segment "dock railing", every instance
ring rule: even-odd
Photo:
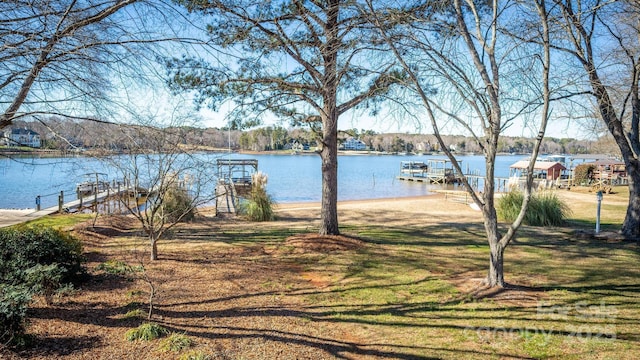
[[[35,199],[35,211],[43,211],[48,213],[65,212],[75,209],[82,210],[90,207],[95,213],[99,204],[104,203],[107,208],[109,208],[109,201],[114,200],[113,196],[118,196],[129,193],[130,187],[125,179],[124,181],[114,181],[99,189],[103,190],[99,192],[96,186],[91,193],[87,194],[74,190],[63,190],[54,193],[42,195],[37,195]],[[74,194],[76,199],[65,202],[69,197],[68,194]],[[56,198],[57,201],[50,200],[50,198]]]

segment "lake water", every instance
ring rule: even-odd
[[[11,209],[35,208],[35,198],[40,194],[43,207],[54,206],[57,202],[57,197],[61,190],[70,196],[65,201],[73,200],[76,184],[86,179],[86,174],[95,172],[112,173],[103,163],[95,159],[80,157],[66,158],[20,158],[14,159],[0,158],[0,208]],[[385,155],[340,155],[338,161],[338,200],[347,200],[404,197],[425,195],[430,194],[434,187],[423,183],[397,180],[401,161],[426,161],[431,158],[444,158],[444,156],[420,155],[407,156]],[[215,164],[217,158],[224,157],[257,159],[259,170],[268,175],[267,191],[278,203],[319,201],[321,197],[321,158],[316,155],[232,155],[209,154],[204,156],[210,159],[212,173],[216,172]],[[508,177],[510,165],[523,158],[523,156],[501,156],[497,158],[496,177]],[[484,158],[480,156],[461,156],[463,169],[484,174]]]

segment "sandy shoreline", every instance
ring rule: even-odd
[[[446,200],[444,194],[431,194],[422,196],[364,199],[339,201],[338,210],[342,217],[345,212],[349,218],[349,215],[360,214],[359,216],[366,217],[368,213],[392,212],[397,214],[411,212],[418,214],[427,209],[431,211],[437,210],[439,207],[438,203],[445,201],[449,204],[459,205],[458,210],[470,210],[469,206],[462,204],[456,204]],[[301,212],[312,218],[320,216],[321,202],[308,202],[277,203],[274,209],[276,213],[283,214]],[[13,225],[35,219],[34,214],[36,213],[34,209],[0,209],[0,227],[4,227]],[[209,215],[215,213],[214,207],[204,207],[199,209],[202,214]],[[443,209],[451,210],[450,205],[443,207]]]
[[[0,218],[11,217],[22,217],[26,216],[35,212],[35,210],[31,209],[0,209]]]
[[[483,221],[481,212],[472,208],[464,198],[464,195],[451,196],[447,193],[436,193],[422,196],[347,200],[338,202],[338,211],[341,223],[350,221],[359,222],[381,222],[398,224],[418,221],[427,222],[446,219],[455,222],[469,222]],[[318,221],[320,217],[321,203],[317,201],[307,202],[277,203],[274,210],[280,219],[296,219],[300,221]],[[0,227],[8,226],[32,220],[40,216],[32,209],[0,209]],[[586,203],[590,206],[595,203],[595,197],[592,193],[576,191],[559,191],[555,193],[571,207]],[[623,197],[606,196],[605,203],[625,206],[627,199]],[[204,216],[211,216],[215,214],[215,207],[204,207],[197,210]]]
[[[338,201],[338,207],[343,206],[349,206],[362,205],[364,206],[379,203],[386,203],[401,202],[425,200],[444,196],[441,194],[432,194],[428,195],[418,196],[403,197],[383,198],[361,199],[348,200]],[[276,203],[276,209],[279,210],[298,208],[321,208],[321,201],[310,201],[308,202],[298,202]]]
[[[389,198],[342,201],[338,202],[338,217],[341,225],[356,224],[360,225],[365,224],[401,227],[418,224],[427,225],[431,223],[446,222],[482,223],[482,213],[473,209],[467,203],[456,201],[452,198],[448,198],[443,194],[434,194],[414,197]],[[320,225],[321,205],[318,201],[311,203],[296,203],[278,204],[275,209],[278,221],[284,226],[288,226],[287,222],[296,223],[303,223],[311,229]]]
[[[0,209],[0,227],[4,227],[13,225],[28,221],[34,219],[28,216],[36,212],[32,209]]]

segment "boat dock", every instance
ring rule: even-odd
[[[241,197],[246,196],[251,190],[253,179],[253,175],[258,171],[258,160],[254,159],[217,159],[217,165],[218,183],[215,190],[216,196],[216,213],[226,213],[235,214]]]
[[[435,185],[458,185],[462,183],[464,178],[470,184],[473,189],[482,189],[486,180],[485,176],[481,175],[478,171],[472,172],[467,169],[467,173],[463,174],[458,173],[453,167],[449,159],[431,159],[426,162],[420,161],[402,161],[401,164],[400,174],[397,179],[407,181],[422,182]],[[508,192],[511,185],[511,178],[498,177],[494,177],[494,183],[496,192]]]
[[[58,195],[58,204],[53,206],[42,208],[40,196],[36,197],[36,205],[34,210],[0,210],[2,217],[0,220],[0,227],[4,227],[14,225],[33,220],[49,215],[60,213],[66,213],[79,211],[90,209],[94,212],[98,212],[98,206],[101,205],[105,208],[105,212],[109,213],[112,211],[111,204],[115,208],[123,203],[116,201],[112,204],[110,203],[117,198],[121,198],[124,193],[128,199],[133,195],[146,195],[149,191],[139,191],[142,189],[136,189],[131,186],[126,186],[118,183],[114,186],[107,186],[104,190],[88,194],[77,192],[77,199],[65,202],[65,194],[62,190]]]
[[[460,183],[464,175],[457,172],[453,167],[450,160],[446,159],[429,159],[426,163],[421,161],[402,161],[401,164],[399,180],[423,182],[434,184],[455,184]]]

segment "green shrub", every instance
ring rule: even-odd
[[[527,225],[538,226],[560,226],[564,224],[566,218],[570,215],[571,211],[569,207],[554,193],[547,190],[546,192],[536,193],[529,205],[526,219],[527,221]]]
[[[34,295],[43,295],[49,304],[54,294],[61,290],[68,290],[71,282],[76,283],[85,278],[86,272],[83,265],[82,248],[79,241],[60,231],[49,227],[41,226],[24,226],[19,226],[0,229],[0,343],[18,345],[26,338],[24,334],[27,308]]]
[[[26,317],[27,309],[32,297],[32,292],[27,286],[20,286],[8,285],[0,283],[0,348],[2,344],[17,344],[24,333],[25,329]]]
[[[159,338],[168,334],[168,330],[161,326],[157,324],[153,323],[144,323],[136,328],[128,330],[125,334],[126,340],[130,341],[141,340],[148,341],[153,340]]]
[[[517,190],[513,190],[504,194],[500,197],[496,203],[496,211],[499,219],[504,221],[513,222],[516,218],[520,210],[524,195],[521,191]]]
[[[61,281],[63,271],[58,264],[45,265],[37,264],[36,265],[25,270],[25,283],[31,290],[35,294],[40,294],[45,297],[47,304],[50,304],[53,296],[57,291],[63,287]]]
[[[169,336],[160,343],[160,350],[166,352],[170,351],[175,352],[179,352],[185,350],[193,345],[193,341],[189,337],[184,334],[177,333],[173,333]]]
[[[566,218],[570,213],[569,207],[552,192],[545,191],[532,194],[523,223],[532,226],[559,226],[563,224]],[[499,219],[510,222],[515,220],[520,210],[525,195],[519,191],[511,191],[499,199],[497,203],[496,209]]]
[[[80,241],[59,230],[43,226],[20,226],[0,229],[0,278],[2,282],[16,285],[25,283],[26,270],[36,265],[48,265],[57,264],[62,273],[60,283],[78,283],[86,277],[86,270],[83,264],[82,247]]]
[[[38,265],[27,270],[28,274],[26,277],[30,283],[19,285],[12,285],[0,284],[0,348],[2,344],[10,344],[19,347],[27,344],[29,337],[24,334],[26,323],[27,310],[34,294],[42,293],[49,304],[52,297],[59,289],[68,289],[64,287],[61,288],[59,283],[60,273],[59,268],[55,265]]]
[[[193,200],[189,195],[186,189],[185,189],[176,185],[168,189],[164,195],[163,204],[163,212],[168,222],[185,222],[192,221],[195,217],[195,210],[193,206]]]

